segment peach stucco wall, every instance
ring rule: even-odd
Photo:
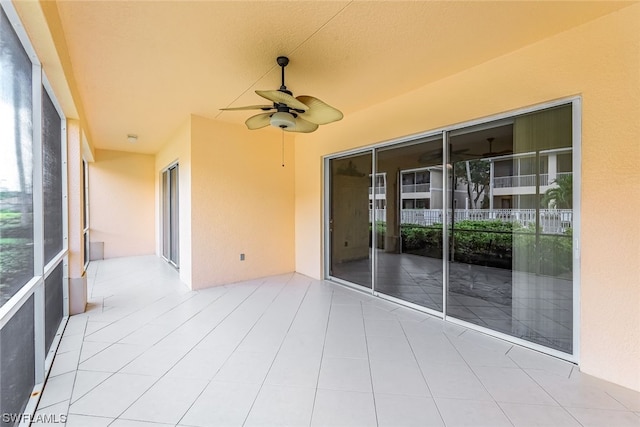
[[[181,280],[190,287],[192,275],[191,238],[191,130],[191,121],[188,117],[183,124],[169,139],[155,157],[155,166],[154,173],[155,189],[156,253],[159,257],[162,253],[162,210],[161,177],[162,171],[172,164],[178,163],[178,183],[179,231],[179,268]]]
[[[219,122],[192,115],[191,175],[191,212],[193,272],[192,285],[195,289],[211,285],[221,284],[287,272],[294,271],[294,164],[293,137],[289,134],[285,134],[285,167],[281,167],[282,135],[276,129],[265,129],[260,132],[247,131],[246,126]],[[240,260],[240,253],[245,253],[245,261]]]
[[[149,254],[153,254],[155,245],[154,224],[154,156],[150,155],[104,150],[95,150],[95,162],[89,164],[89,180],[90,238],[91,242],[104,242],[104,257],[109,258]]]
[[[328,154],[500,113],[561,98],[582,96],[582,201],[580,209],[582,219],[581,240],[581,312],[579,354],[581,370],[640,391],[640,224],[638,220],[640,177],[640,119],[640,5],[634,5],[586,24],[356,113],[347,115],[343,121],[326,126],[314,134],[297,136],[296,143],[296,271],[318,278],[322,275],[322,156]]]

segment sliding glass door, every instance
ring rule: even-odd
[[[376,294],[488,332],[562,356],[574,355],[574,308],[575,300],[573,243],[576,216],[573,207],[574,139],[574,106],[574,102],[462,127],[365,150],[361,153],[327,158],[326,165],[328,176],[328,276],[369,288]]]
[[[519,116],[487,126],[459,130],[451,133],[449,149],[451,167],[449,208],[451,213],[449,226],[450,246],[447,315],[459,319],[566,353],[572,353],[573,324],[572,189],[572,114],[570,105]]]
[[[376,194],[382,196],[376,211],[376,234],[375,291],[433,310],[442,311],[442,285],[443,281],[442,266],[442,176],[442,137],[436,136],[376,150]]]
[[[379,199],[372,185],[372,157],[371,153],[332,159],[329,166],[330,176],[330,216],[329,220],[330,260],[330,268],[329,275],[368,288],[372,288],[372,248],[371,230],[373,217],[373,208]]]
[[[178,192],[178,165],[176,164],[166,169],[162,174],[163,208],[163,245],[162,252],[164,258],[176,267],[179,267],[179,211],[178,207],[179,203]]]

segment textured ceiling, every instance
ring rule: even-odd
[[[254,89],[277,89],[281,81],[275,57],[286,54],[292,60],[287,69],[287,86],[297,95],[313,95],[342,110],[346,116],[357,110],[450,75],[627,6],[625,2],[562,2],[540,1],[523,2],[389,1],[289,1],[285,2],[263,1],[57,1],[58,9],[73,71],[96,148],[155,153],[191,113],[241,124],[252,112],[220,112],[219,108],[263,103]],[[140,136],[137,144],[129,144],[125,138],[130,132]]]

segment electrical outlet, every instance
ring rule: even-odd
[[[243,261],[245,260],[245,255],[246,254],[242,253],[240,255],[240,260]]]

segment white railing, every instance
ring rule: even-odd
[[[494,177],[494,188],[508,188],[517,187],[536,186],[536,175],[534,174],[532,175],[506,176],[500,177]],[[540,186],[545,186],[549,184],[548,174],[540,174]]]
[[[430,184],[428,183],[423,183],[421,184],[406,184],[402,185],[402,193],[422,193],[429,192],[430,190]]]
[[[455,210],[455,222],[467,220],[482,221],[497,221],[518,223],[523,226],[536,225],[536,209],[470,209],[468,210]],[[540,225],[544,233],[561,234],[572,227],[573,217],[573,210],[539,209]],[[415,224],[425,226],[442,223],[442,209],[401,209],[401,224]],[[386,209],[375,209],[376,221],[386,222]],[[369,210],[369,221],[373,220],[373,210]],[[451,210],[448,210],[448,222],[451,223]]]
[[[385,190],[386,191],[384,186],[378,186],[380,187],[376,187],[375,190],[376,194],[385,194]],[[373,187],[369,187],[369,195],[372,195],[373,193]]]

